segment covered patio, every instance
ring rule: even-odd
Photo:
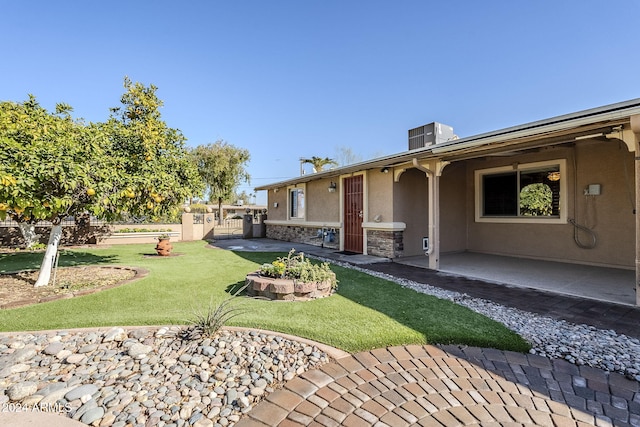
[[[547,261],[468,252],[441,254],[440,259],[440,273],[457,275],[505,285],[528,288],[625,305],[634,306],[636,301],[635,286],[635,271],[630,269],[612,268],[552,261]],[[395,263],[428,268],[429,262],[427,255],[394,259]]]
[[[586,265],[519,258],[468,252],[441,254],[439,273],[459,276],[476,279],[511,287],[520,287],[629,306],[635,306],[635,270],[610,268]],[[364,266],[369,264],[388,263],[411,266],[428,269],[428,257],[424,256],[397,258],[392,261],[387,258],[358,254],[348,255],[335,250],[301,243],[287,242],[264,238],[247,240],[243,239],[220,240],[215,242],[215,246],[231,250],[244,251],[264,251],[287,252],[293,248],[300,252],[333,260]]]

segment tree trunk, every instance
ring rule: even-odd
[[[26,245],[27,249],[31,248],[34,244],[38,242],[40,236],[35,233],[35,224],[25,223],[19,223],[18,225]]]
[[[218,218],[219,216],[218,223],[220,225],[222,225],[223,221],[223,215],[222,202],[222,198],[218,198],[218,211],[219,213]]]
[[[34,287],[46,286],[49,283],[56,256],[58,251],[58,246],[62,233],[62,227],[60,223],[56,225],[53,225],[46,250],[45,255],[40,268],[39,275]]]

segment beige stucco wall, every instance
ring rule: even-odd
[[[305,217],[304,220],[294,220],[298,223],[303,222],[336,222],[340,221],[340,203],[339,180],[337,178],[323,179],[311,181],[304,184],[299,184],[298,188],[304,188]],[[288,198],[289,188],[283,187],[275,191],[273,189],[269,190],[267,195],[268,217],[268,221],[286,221],[288,216]],[[328,191],[329,186],[331,182],[337,183],[338,189],[332,193]]]
[[[393,191],[394,185],[393,178],[393,174],[391,170],[387,173],[382,173],[379,169],[369,170],[366,176],[367,182],[367,187],[369,190],[368,198],[366,198],[368,210],[367,211],[368,216],[364,221],[387,223],[393,221]],[[375,220],[378,216],[378,221]]]
[[[331,182],[338,184],[338,180],[335,178],[331,179],[324,179],[308,182],[306,185],[305,195],[306,211],[306,220],[313,222],[336,222],[340,221],[340,192],[337,188],[335,192],[329,192],[328,189]]]
[[[400,175],[399,181],[394,184],[393,204],[394,208],[394,222],[404,222],[406,225],[403,235],[404,256],[413,256],[423,254],[422,247],[422,238],[428,236],[428,210],[427,177],[425,173],[416,169],[408,169]]]
[[[633,154],[627,151],[626,147],[614,141],[601,142],[593,141],[582,141],[574,147],[545,150],[538,153],[502,158],[468,161],[467,167],[467,208],[468,250],[480,252],[530,257],[553,260],[624,267],[633,267],[635,254],[635,221],[629,191],[634,192]],[[509,165],[516,161],[524,163],[563,158],[567,160],[568,217],[576,219],[579,224],[589,226],[598,235],[595,249],[580,249],[574,241],[574,227],[570,224],[537,224],[481,223],[475,222],[475,211],[474,170]],[[585,197],[583,191],[590,184],[600,184],[602,189],[601,195]],[[583,243],[591,242],[587,236],[581,234]],[[625,165],[628,173],[625,179]]]
[[[467,196],[468,191],[473,191],[473,183],[468,182],[467,177],[467,165],[463,162],[450,164],[446,166],[440,179],[440,253],[465,251],[467,243]]]
[[[267,195],[268,203],[267,201],[268,216],[269,220],[287,220],[287,192],[286,188],[279,188],[277,192],[273,189],[269,190]],[[277,203],[277,206],[274,204]]]

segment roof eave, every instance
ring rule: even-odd
[[[533,122],[486,133],[450,141],[422,148],[399,153],[370,160],[330,170],[301,176],[287,180],[261,186],[255,188],[256,191],[273,189],[315,180],[333,177],[379,167],[387,167],[408,162],[415,158],[423,160],[438,157],[459,151],[473,152],[486,145],[516,139],[548,134],[599,122],[619,120],[640,113],[640,97],[631,100]]]

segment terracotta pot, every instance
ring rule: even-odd
[[[169,256],[172,249],[172,246],[169,238],[160,238],[158,243],[155,249],[156,249],[158,255],[163,256]]]

